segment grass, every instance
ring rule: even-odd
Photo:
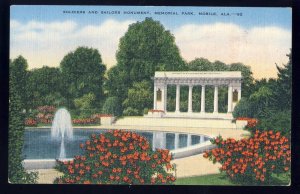
[[[216,174],[208,175],[198,176],[183,178],[178,178],[175,183],[177,185],[235,185],[234,183],[230,182],[230,181],[226,176],[225,174],[221,173],[220,174]]]
[[[214,174],[208,175],[198,176],[183,178],[178,178],[175,183],[175,185],[216,185],[241,186],[240,184],[234,183],[230,181],[227,177],[225,173],[220,173],[218,174]],[[286,174],[274,175],[272,177],[271,184],[268,185],[289,185],[290,181],[290,176],[288,173],[284,173]]]

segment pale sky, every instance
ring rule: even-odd
[[[188,62],[198,57],[206,58],[212,61],[219,60],[228,64],[238,62],[251,66],[255,78],[276,77],[277,73],[275,62],[279,65],[287,63],[288,59],[286,55],[291,47],[291,9],[287,8],[227,8],[205,7],[125,7],[103,6],[93,7],[83,6],[11,6],[10,58],[14,60],[19,54],[26,58],[30,69],[45,66],[58,67],[60,62],[67,53],[74,50],[79,46],[93,47],[99,50],[104,64],[109,68],[116,64],[115,54],[118,48],[119,39],[125,34],[130,24],[144,20],[147,16],[159,21],[162,25],[174,35],[176,43],[184,60]],[[177,12],[178,15],[158,15],[154,13],[165,11]],[[62,11],[85,11],[85,14],[67,14]],[[101,14],[101,11],[120,11],[120,14]],[[123,13],[129,11],[144,11],[149,13],[141,14]],[[212,16],[198,15],[204,12],[217,13]],[[189,12],[195,14],[189,16],[183,15],[182,12]],[[90,10],[97,11],[97,14],[88,14]],[[225,16],[221,13],[228,13],[232,16]],[[242,13],[242,16],[238,16],[233,13]]]

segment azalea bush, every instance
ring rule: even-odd
[[[54,106],[50,106],[46,105],[45,106],[41,106],[37,107],[37,110],[42,113],[53,113],[57,110],[56,109]]]
[[[258,119],[254,118],[244,117],[239,117],[235,120],[242,120],[247,121],[247,126],[245,126],[249,129],[250,128],[251,129],[256,127],[258,123]]]
[[[73,119],[72,122],[73,124],[78,125],[88,125],[95,124],[99,124],[99,120],[98,119],[88,118],[81,118],[79,119]]]
[[[32,127],[38,126],[37,125],[37,121],[35,119],[31,118],[27,118],[26,120],[25,118],[25,126]]]
[[[56,169],[65,174],[53,182],[56,183],[102,184],[172,184],[176,179],[173,175],[174,167],[170,162],[172,157],[168,150],[156,149],[154,152],[145,137],[141,136],[136,133],[132,132],[118,130],[114,130],[98,135],[91,135],[90,139],[79,146],[84,150],[84,154],[81,156],[77,156],[71,161],[57,161]]]
[[[56,107],[52,106],[47,106],[48,105],[44,106],[41,106],[37,107],[37,110],[38,112],[36,116],[36,120],[38,123],[47,124],[51,124],[53,120],[55,111],[56,111]]]
[[[271,174],[278,174],[288,172],[290,168],[291,157],[290,144],[289,140],[278,132],[269,131],[259,132],[257,129],[252,138],[247,139],[245,138],[238,141],[234,139],[230,138],[223,140],[221,136],[211,140],[213,144],[217,145],[217,148],[205,152],[203,156],[216,163],[217,162],[221,163],[220,171],[226,172],[226,173],[232,181],[245,184],[272,184],[271,179]]]

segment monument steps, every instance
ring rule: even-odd
[[[190,127],[197,128],[218,129],[236,129],[238,128],[236,124],[231,120],[217,119],[203,119],[199,118],[195,119],[191,118],[160,118],[138,117],[125,117],[116,121],[114,125],[116,126],[120,125],[121,126],[145,126],[166,127]]]

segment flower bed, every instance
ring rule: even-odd
[[[93,134],[85,143],[79,146],[86,151],[83,156],[75,156],[75,158],[71,161],[64,162],[58,161],[56,168],[57,169],[65,174],[61,177],[56,179],[53,183],[68,183],[91,184],[172,184],[176,179],[172,174],[174,168],[170,163],[172,157],[168,150],[159,150],[153,151],[149,143],[146,138],[141,136],[136,133],[132,132],[117,130],[98,135]]]
[[[38,123],[45,124],[51,124],[53,120],[54,116],[54,112],[56,111],[56,107],[52,106],[46,106],[48,105],[44,106],[37,107],[37,111],[39,112],[36,116],[36,120]]]
[[[37,125],[37,121],[35,119],[31,118],[27,118],[26,120],[25,118],[25,126],[32,127],[38,126]]]
[[[239,117],[235,120],[240,120],[247,121],[247,126],[248,128],[252,128],[255,127],[258,123],[258,119],[254,118],[243,117]]]
[[[272,173],[279,174],[288,171],[290,167],[291,157],[290,144],[288,139],[280,134],[280,132],[275,133],[272,131],[259,132],[257,129],[253,137],[248,139],[242,139],[238,141],[231,138],[224,140],[220,136],[212,140],[212,143],[217,145],[218,147],[210,151],[205,152],[204,157],[214,162],[219,162],[223,165],[219,170],[226,172],[230,179],[237,182],[252,184],[260,184],[265,182],[269,183]]]
[[[47,106],[41,106],[37,107],[37,109],[39,112],[46,113],[54,113],[56,111],[56,107],[52,106],[45,105]]]
[[[98,120],[97,119],[87,118],[83,118],[81,119],[73,119],[72,122],[73,124],[78,125],[86,125],[97,124],[98,122]]]

